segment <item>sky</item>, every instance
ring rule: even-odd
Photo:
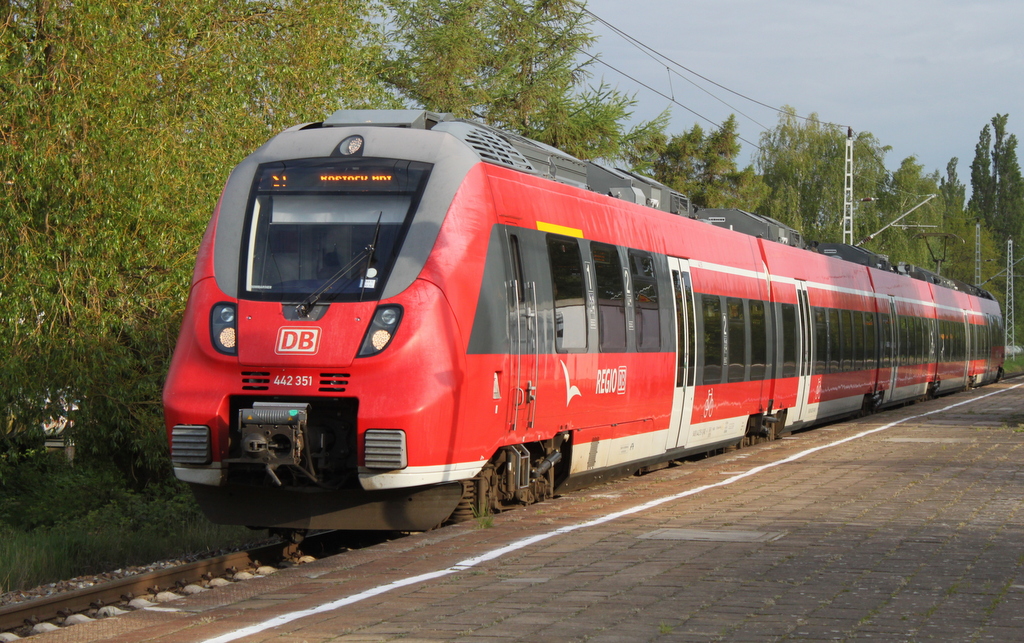
[[[774,107],[793,106],[801,116],[816,113],[820,120],[854,128],[854,132],[871,132],[882,145],[892,146],[885,163],[890,171],[897,169],[904,158],[914,155],[927,173],[938,170],[943,176],[950,158],[959,157],[958,176],[969,187],[970,168],[981,129],[998,113],[1009,114],[1007,130],[1024,137],[1024,3],[1019,0],[849,0],[843,3],[815,0],[586,0],[589,11],[669,59],[737,93]],[[604,25],[595,22],[591,29],[599,39],[590,52],[637,81],[600,64],[593,65],[592,84],[602,80],[637,99],[633,120],[646,120],[671,107],[670,134],[682,132],[697,123],[706,131],[735,112],[744,143],[739,165],[750,163],[761,133],[778,122],[778,113],[740,97],[673,66],[682,76],[669,73],[664,60],[655,60]],[[641,82],[685,105],[685,109],[635,82]],[[713,98],[683,77],[712,93]]]

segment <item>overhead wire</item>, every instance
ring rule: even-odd
[[[674,98],[619,69],[601,59],[597,55],[586,54],[591,56],[591,61],[600,64],[625,77],[644,88],[655,93],[710,124],[718,129],[722,129],[722,125],[692,109]],[[756,149],[761,150],[760,146],[748,140],[737,134],[737,138]]]
[[[651,47],[600,17],[583,4],[578,4],[581,10],[595,21],[601,24],[659,64],[673,65],[700,79],[736,96],[772,111],[805,121],[838,128],[846,128],[852,132],[852,127],[798,114],[791,110],[782,109],[760,101],[717,82],[695,71]],[[592,61],[601,64],[646,89],[666,99],[719,129],[722,125],[703,115],[676,99],[671,81],[672,73],[754,123],[764,131],[771,129],[687,77],[666,65],[671,91],[670,96],[639,80],[626,72],[611,65],[597,56],[588,53]],[[884,186],[877,181],[873,181],[880,187],[888,187],[894,191],[917,197],[924,196],[911,193],[892,184]],[[875,161],[879,163],[888,178],[893,180],[894,174],[877,159],[872,156]],[[740,140],[758,150],[763,148],[738,135]]]
[[[581,10],[595,20],[659,63],[658,58],[687,72],[721,89],[753,103],[781,114],[790,115],[802,120],[818,122],[824,125],[846,128],[850,126],[820,120],[816,118],[803,116],[784,109],[773,106],[753,98],[719,83],[691,69],[658,51],[620,29],[597,15],[584,5],[578,4]],[[735,108],[676,71],[676,75],[738,112]],[[749,116],[739,113],[766,130],[770,129]]]

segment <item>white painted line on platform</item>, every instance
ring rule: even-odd
[[[482,563],[487,562],[556,536],[603,524],[657,507],[666,503],[694,495],[713,488],[723,487],[777,466],[798,460],[823,450],[844,444],[872,434],[887,430],[900,424],[950,410],[1024,385],[1017,384],[935,410],[902,419],[823,445],[810,448],[775,462],[756,467],[723,480],[657,499],[591,520],[522,539],[478,556],[464,560],[448,568],[394,581],[357,594],[311,608],[281,615],[204,641],[203,643],[227,643],[277,627],[305,617],[332,611],[400,588],[425,582],[470,569]]]

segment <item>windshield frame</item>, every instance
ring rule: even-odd
[[[265,163],[257,166],[247,204],[239,252],[238,299],[243,300],[277,302],[292,304],[305,300],[323,284],[329,280],[325,277],[317,284],[294,290],[254,290],[249,287],[258,244],[254,222],[273,215],[258,204],[261,198],[279,196],[288,198],[310,196],[320,199],[335,197],[357,196],[364,201],[372,198],[408,200],[408,207],[389,248],[374,247],[376,275],[373,287],[361,285],[357,288],[340,292],[329,289],[319,299],[320,303],[379,300],[406,238],[430,177],[433,164],[401,159],[364,157],[353,159],[344,159],[336,157],[318,157]],[[298,170],[341,173],[366,168],[389,169],[396,173],[402,172],[408,182],[407,186],[389,189],[373,189],[367,185],[340,184],[313,188],[308,186],[291,189],[281,185],[268,186],[264,179],[271,173],[294,172]],[[340,283],[350,286],[352,281],[364,282],[357,274],[351,281],[343,279]],[[360,255],[365,249],[352,247],[351,258]],[[293,225],[305,225],[316,226],[333,224],[293,222]],[[364,225],[366,221],[349,224],[336,222],[332,225]],[[375,239],[381,230],[379,222],[373,235]],[[368,264],[369,257],[363,256],[359,263]],[[255,214],[262,209],[259,219]]]

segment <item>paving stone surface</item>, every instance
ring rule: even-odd
[[[34,637],[35,643],[106,641],[175,643],[208,641],[266,620],[369,592],[363,600],[306,616],[239,638],[247,642],[297,643],[586,641],[594,643],[716,641],[1022,641],[1024,634],[1024,389],[1011,381],[803,433],[774,442],[573,493],[544,504],[496,516],[490,529],[468,523],[412,536],[176,601],[177,612],[137,612]],[[548,537],[457,570],[452,566],[539,534]],[[375,588],[439,570],[447,574],[375,593]],[[602,523],[601,517],[670,496],[674,499]],[[594,524],[552,536],[555,530],[590,521]],[[838,444],[833,443],[881,427],[888,428]],[[780,465],[787,457],[825,446]]]

